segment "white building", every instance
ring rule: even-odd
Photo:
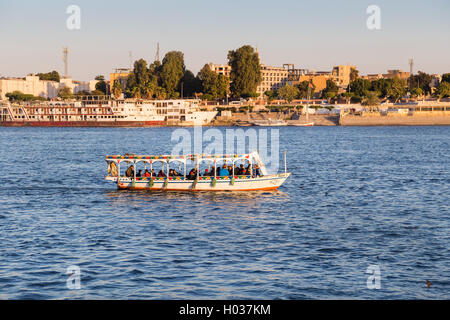
[[[76,93],[82,91],[94,91],[97,80],[86,82],[75,81],[70,78],[61,78],[60,82],[45,80],[40,80],[38,76],[32,75],[28,75],[24,78],[0,78],[0,99],[6,99],[6,94],[11,93],[15,91],[19,91],[25,94],[31,94],[35,96],[40,96],[46,98],[55,98],[62,87],[67,86],[72,90],[72,93]]]

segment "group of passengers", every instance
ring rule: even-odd
[[[245,168],[243,164],[240,164],[239,168],[235,165],[231,166],[232,165],[223,164],[222,168],[218,167],[213,167],[211,171],[210,172],[207,168],[206,171],[205,169],[204,176],[218,176],[222,177],[227,176],[243,176],[243,175],[247,176],[252,175],[253,177],[257,177],[261,176],[261,172],[259,167],[256,163],[253,169],[251,164],[250,164]]]
[[[224,163],[222,167],[212,167],[211,171],[210,169],[205,169],[203,176],[207,176],[212,177],[216,176],[218,177],[233,176],[233,174],[236,176],[247,176],[258,177],[262,176],[261,171],[257,163],[253,166],[250,164],[245,168],[243,164],[238,167],[235,165],[231,166]],[[167,177],[163,170],[160,170],[156,176],[154,169],[148,170],[146,168],[144,174],[140,169],[136,174],[136,178],[147,177]],[[197,176],[197,169],[193,168],[186,177],[189,180],[195,180]],[[169,177],[179,177],[184,176],[179,172],[174,169],[169,169]],[[134,167],[130,166],[126,171],[126,177],[134,177]]]

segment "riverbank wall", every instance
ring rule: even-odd
[[[372,113],[368,112],[360,115],[356,115],[346,114],[341,116],[339,120],[339,125],[344,126],[419,126],[450,125],[450,111],[416,111],[403,114],[395,113],[378,113],[380,112]]]

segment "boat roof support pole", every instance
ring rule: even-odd
[[[286,151],[284,151],[284,168],[285,166],[284,170],[285,168],[284,172],[287,173],[287,162],[286,155]]]

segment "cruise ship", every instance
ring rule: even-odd
[[[194,99],[160,100],[134,100],[130,99],[114,100],[110,99],[96,100],[86,98],[78,101],[52,101],[17,104],[6,102],[0,103],[0,126],[72,126],[77,127],[100,126],[108,127],[123,126],[127,127],[181,125],[185,126],[206,125],[210,123],[216,115],[218,111],[200,111],[199,100]]]

